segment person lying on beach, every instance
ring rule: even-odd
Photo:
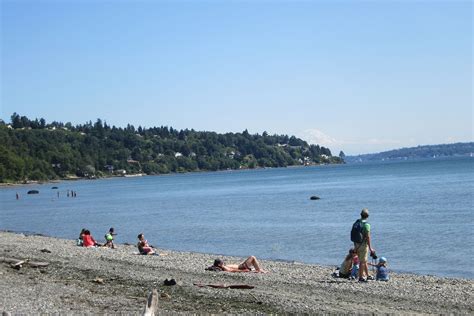
[[[83,234],[83,247],[97,247],[102,246],[98,243],[97,243],[95,239],[91,235],[89,230],[85,230]]]
[[[251,256],[239,264],[225,264],[222,259],[215,259],[214,263],[212,267],[209,267],[213,270],[223,271],[228,272],[249,272],[264,273],[268,273],[268,271],[262,269],[258,261],[255,256]]]
[[[148,242],[145,238],[143,233],[140,233],[137,237],[139,241],[137,245],[140,254],[145,255],[153,255],[156,253],[152,246],[149,245]]]

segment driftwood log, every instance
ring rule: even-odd
[[[20,267],[24,264],[28,264],[29,266],[35,268],[42,267],[46,267],[50,264],[46,262],[43,262],[29,261],[29,259],[22,260],[13,258],[0,257],[0,262],[10,263],[14,268],[19,267]]]
[[[145,307],[145,309],[143,313],[143,316],[153,316],[157,314],[158,312],[158,293],[156,289],[153,289],[151,293],[148,296],[147,303]]]
[[[28,259],[24,260],[22,260],[15,263],[11,263],[11,267],[18,270],[22,268],[23,264],[27,263],[28,261]]]

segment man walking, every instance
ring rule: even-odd
[[[359,275],[359,282],[367,282],[368,272],[368,255],[375,255],[375,249],[372,248],[370,234],[370,225],[367,221],[369,216],[369,212],[367,208],[363,208],[361,212],[361,218],[356,221],[353,226],[351,233],[351,239],[354,243],[354,248],[358,256],[360,261]]]

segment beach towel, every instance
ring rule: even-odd
[[[223,284],[210,284],[194,283],[195,286],[202,287],[222,288],[239,289],[251,289],[255,288],[255,286],[244,284],[229,284],[231,285]]]

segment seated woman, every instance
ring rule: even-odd
[[[83,242],[82,246],[85,247],[92,247],[101,246],[96,241],[91,235],[89,230],[85,230],[82,236]]]
[[[351,248],[341,264],[338,275],[337,276],[341,278],[350,278],[353,267],[353,258],[358,256],[353,248]]]
[[[230,272],[249,272],[264,273],[268,273],[268,271],[262,269],[259,262],[257,260],[255,256],[251,256],[239,264],[225,264],[223,260],[217,258],[214,262],[213,267],[221,271]]]
[[[140,254],[145,255],[153,255],[156,253],[153,248],[153,247],[150,246],[145,238],[143,233],[141,233],[137,236],[139,241],[137,245]]]

